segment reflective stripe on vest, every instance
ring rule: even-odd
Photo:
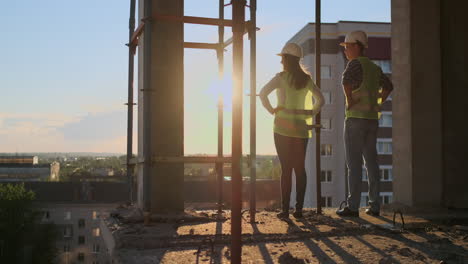
[[[381,72],[378,66],[366,57],[359,57],[358,59],[361,65],[363,74],[363,79],[360,87],[352,92],[353,99],[356,103],[346,110],[346,117],[349,118],[378,119],[379,119],[379,99],[380,95],[379,91],[380,87],[380,76]]]

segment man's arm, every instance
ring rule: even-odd
[[[346,108],[349,109],[350,107],[359,101],[352,97],[352,92],[355,88],[360,86],[362,82],[362,78],[363,73],[361,64],[357,59],[353,59],[348,63],[346,68],[343,73],[342,80],[343,91],[346,97]]]
[[[383,104],[387,99],[390,94],[393,90],[393,85],[388,76],[383,73],[381,73],[380,84],[382,88],[381,100],[381,104]]]
[[[343,90],[345,94],[346,104],[346,108],[348,109],[357,102],[353,100],[352,95],[352,91],[353,89],[351,84],[343,84]]]

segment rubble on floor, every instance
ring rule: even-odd
[[[303,219],[279,220],[274,211],[257,211],[255,223],[251,223],[247,210],[242,216],[243,263],[412,263],[468,263],[468,216],[465,211],[458,218],[448,217],[440,217],[436,220],[412,216],[404,216],[404,226],[398,215],[393,223],[393,213],[384,213],[379,217],[368,216],[362,211],[359,218],[341,218],[336,216],[333,209],[325,209],[322,215],[318,215],[313,211],[305,211]],[[116,209],[105,222],[115,242],[114,255],[123,263],[228,263],[230,259],[230,212],[226,211],[221,214],[214,210],[187,210],[183,213],[152,215],[150,224],[145,225],[143,215],[138,209],[123,207]]]

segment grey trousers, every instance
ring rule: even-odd
[[[377,153],[376,146],[377,140],[378,120],[354,118],[347,118],[345,122],[344,137],[346,161],[348,170],[348,178],[349,194],[347,200],[348,208],[354,211],[358,210],[360,206],[361,194],[362,170],[362,163],[364,159],[368,177],[369,203],[372,211],[380,211],[379,183],[380,179],[379,174],[379,169],[377,161]]]

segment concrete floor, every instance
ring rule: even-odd
[[[258,211],[255,224],[250,224],[248,212],[244,214],[242,225],[243,235],[243,263],[425,263],[468,263],[468,215],[464,212],[448,215],[434,215],[427,217],[405,216],[405,228],[401,230],[400,225],[393,229],[392,221],[393,213],[383,214],[379,217],[371,217],[361,212],[361,218],[339,218],[334,213],[334,209],[325,209],[323,215],[317,215],[311,211],[307,212],[302,220],[292,219],[285,221],[275,218],[276,212],[268,211]],[[122,263],[230,263],[230,214],[226,211],[221,218],[213,211],[188,211],[184,214],[174,215],[154,215],[152,223],[148,226],[144,226],[139,215],[130,216],[131,209],[122,209],[105,221],[115,242],[114,256]]]

